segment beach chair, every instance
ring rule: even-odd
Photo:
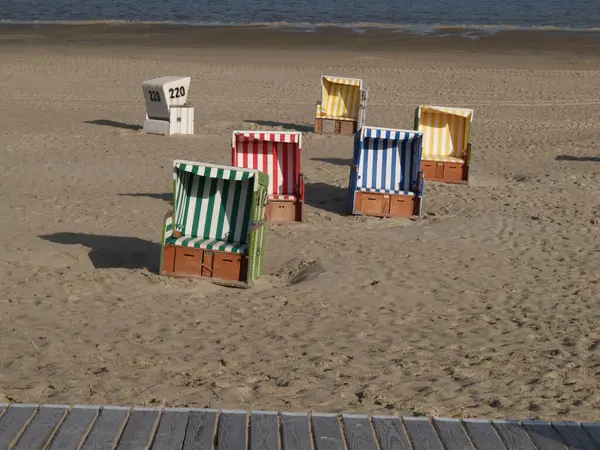
[[[473,109],[456,108],[421,105],[415,110],[415,129],[424,133],[422,161],[421,167],[427,180],[438,181],[450,183],[468,183],[471,160],[471,131],[473,115]]]
[[[326,76],[322,76],[321,81],[322,91],[321,100],[317,102],[317,108],[315,124],[315,133],[332,134],[352,135],[358,131],[363,125],[365,121],[366,107],[368,95],[368,90],[363,87],[363,82],[361,79]]]
[[[164,76],[160,78],[144,81],[142,87],[146,108],[146,118],[143,128],[143,132],[150,134],[168,135],[179,134],[194,134],[194,107],[187,102],[191,77]]]
[[[268,175],[256,170],[179,160],[175,160],[173,167],[173,210],[167,214],[164,220],[160,269],[162,275],[185,277],[202,277],[210,279],[215,283],[238,287],[247,287],[262,274],[264,244],[266,229],[265,217],[268,180]]]
[[[301,133],[295,132],[244,131],[234,131],[232,138],[232,166],[258,170],[267,174],[269,178],[267,212],[267,220],[274,222],[303,222],[304,186],[304,179],[301,170],[301,154],[302,144]]]
[[[353,163],[350,172],[348,199],[348,209],[350,213],[382,217],[405,217],[421,215],[424,184],[424,178],[420,169],[423,134],[413,130],[398,130],[365,126],[355,136]]]

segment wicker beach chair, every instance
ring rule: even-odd
[[[301,133],[293,132],[245,131],[234,131],[232,138],[232,165],[236,167],[255,169],[268,174],[269,178],[267,212],[268,220],[274,222],[303,222],[304,191],[304,179],[301,170],[301,162],[302,144]]]
[[[266,229],[265,217],[268,181],[268,175],[257,170],[201,163],[192,161],[176,160],[173,165],[173,211],[169,212],[164,219],[160,273],[164,275],[209,278],[216,283],[242,287],[247,287],[262,274],[264,244]]]
[[[421,167],[427,180],[455,183],[468,183],[471,160],[471,130],[474,110],[470,109],[420,105],[415,112],[415,129],[424,133],[422,163]]]
[[[317,102],[317,107],[314,133],[351,135],[357,132],[364,125],[368,95],[368,90],[364,87],[362,79],[336,77],[323,75],[321,78],[321,83],[322,89],[321,100]]]
[[[351,214],[359,214],[383,217],[403,217],[421,215],[424,184],[424,178],[420,169],[423,134],[413,130],[398,130],[365,126],[355,137],[353,163],[350,173],[348,200],[348,209]]]

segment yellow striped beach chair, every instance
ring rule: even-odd
[[[323,75],[321,78],[321,83],[322,89],[321,100],[317,102],[317,107],[315,125],[315,133],[352,135],[358,131],[363,125],[365,121],[366,105],[368,96],[368,92],[361,79],[329,76]]]
[[[471,160],[471,130],[473,115],[473,109],[420,105],[415,112],[415,129],[424,133],[422,159],[422,170],[426,179],[432,181],[439,181],[453,183],[468,183]]]
[[[266,229],[266,207],[269,176],[257,170],[180,160],[175,160],[173,167],[173,211],[169,212],[164,219],[160,268],[159,274],[182,277],[206,277],[217,283],[238,287],[247,287],[262,274],[264,245]]]

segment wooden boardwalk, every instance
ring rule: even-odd
[[[88,406],[0,404],[0,450],[8,449],[31,450],[120,449],[185,450],[189,449],[212,450],[398,450],[513,449],[517,450],[540,449],[600,449],[600,423],[482,420],[411,417],[291,413],[282,413],[263,411],[233,411],[185,408],[133,408],[109,406]]]

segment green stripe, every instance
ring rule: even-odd
[[[237,223],[240,205],[240,199],[242,191],[243,183],[239,182],[235,182],[235,189],[233,198],[231,200],[232,203],[230,228],[228,240],[234,242],[236,241],[237,232],[236,234]],[[242,241],[240,238],[239,242],[246,242]]]
[[[215,198],[217,189],[217,185],[219,180],[205,178],[210,184],[208,194],[208,204],[205,213],[205,221],[202,236],[207,237],[212,237],[210,232],[211,226],[216,215],[218,218],[218,212],[215,216]],[[217,204],[217,209],[220,205]]]
[[[195,206],[192,212],[192,220],[191,235],[195,237],[201,237],[205,236],[200,232],[202,225],[201,218],[202,220],[202,211],[201,204],[203,196],[204,191],[206,188],[206,184],[209,180],[203,177],[199,176],[195,176],[194,178],[197,182],[194,187],[193,191],[191,192],[191,196],[195,197],[196,201]]]
[[[185,228],[188,220],[189,210],[189,206],[191,195],[191,191],[193,179],[190,175],[184,172],[184,176],[182,182],[182,187],[180,195],[181,199],[182,217],[180,216],[178,220],[179,224],[181,224],[183,230],[185,233]]]
[[[221,199],[221,203],[219,213],[218,223],[216,231],[215,239],[226,241],[225,235],[226,233],[225,224],[227,217],[227,208],[229,193],[229,189],[231,184],[231,180],[222,180]]]

